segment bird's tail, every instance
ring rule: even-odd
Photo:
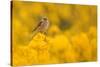
[[[36,31],[37,28],[36,28],[32,30],[32,34],[35,30]]]

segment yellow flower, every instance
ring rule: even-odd
[[[73,36],[72,41],[74,47],[77,52],[79,52],[79,53],[82,58],[82,60],[81,59],[80,57],[80,61],[90,60],[91,60],[92,55],[91,46],[89,42],[89,40],[86,34],[85,33],[81,33],[75,36]]]
[[[48,33],[49,35],[54,36],[61,33],[61,32],[58,26],[56,25],[52,25],[49,30]]]

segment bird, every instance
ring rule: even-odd
[[[47,34],[47,31],[50,25],[50,22],[49,22],[47,17],[42,17],[40,21],[36,27],[32,30],[32,34],[31,37],[32,37],[31,40],[38,32],[39,34],[39,32],[43,34]]]
[[[43,33],[44,33],[48,30],[49,26],[49,22],[47,17],[43,17],[40,21],[36,28],[31,32],[37,31]]]

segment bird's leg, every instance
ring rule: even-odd
[[[47,37],[47,32],[45,32],[44,33]]]

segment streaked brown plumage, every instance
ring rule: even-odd
[[[36,28],[33,30],[31,36],[30,34],[31,39],[29,40],[33,40],[32,39],[36,34],[40,32],[41,33],[46,34],[50,24],[49,23],[48,19],[46,18],[48,17],[43,17],[40,21]]]
[[[46,32],[49,26],[49,22],[47,18],[45,17],[43,17],[37,26],[32,32],[34,33],[34,31],[41,32],[42,33]]]

